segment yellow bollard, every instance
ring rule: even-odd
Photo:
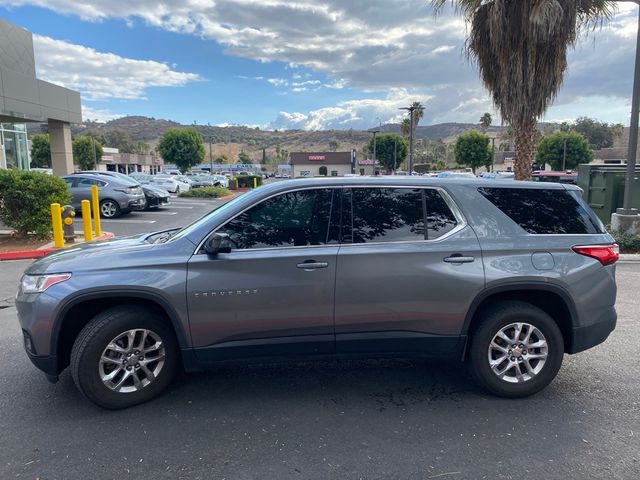
[[[253,186],[254,189],[257,188],[257,179],[254,175],[253,181],[254,185]]]
[[[94,229],[96,237],[101,237],[100,209],[99,205],[98,188],[95,184],[91,187],[92,191],[92,198],[93,216],[95,225]]]
[[[91,208],[89,200],[82,200],[81,203],[82,219],[83,223],[84,237],[85,241],[89,241],[93,240],[91,220]]]
[[[59,203],[51,203],[52,228],[53,232],[54,244],[56,248],[64,248],[64,241],[62,224],[61,211],[61,207]]]

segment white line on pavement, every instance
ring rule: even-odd
[[[176,215],[179,213],[177,212],[171,212],[161,211],[157,211],[150,214],[151,215],[155,216],[156,215]]]
[[[172,205],[168,205],[167,208],[171,208],[186,209],[192,209],[195,207],[193,206],[182,206]]]
[[[148,220],[126,219],[103,219],[105,218],[101,219],[101,223],[107,222],[108,223],[129,223],[133,224],[140,223],[144,223],[151,224],[156,223],[156,220]],[[78,224],[82,223],[82,219],[74,219],[74,222],[77,222]]]

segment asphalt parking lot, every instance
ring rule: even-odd
[[[117,412],[104,411],[88,403],[77,392],[67,371],[53,386],[27,360],[13,307],[0,310],[0,478],[49,479],[426,479],[637,479],[640,475],[640,380],[636,353],[640,351],[640,262],[619,262],[618,327],[604,344],[576,356],[566,356],[559,376],[544,392],[524,400],[503,400],[486,395],[472,384],[462,364],[397,359],[240,366],[221,366],[208,373],[182,375],[161,398],[147,404]],[[213,202],[179,200],[163,212],[181,211],[175,215],[161,215],[163,211],[129,215],[117,221],[107,221],[104,228],[121,236],[188,223],[212,208]],[[30,261],[0,263],[0,289],[14,291],[19,277]],[[135,219],[158,219],[152,225]]]
[[[169,205],[146,211],[134,211],[128,214],[112,219],[101,219],[101,226],[104,231],[112,232],[117,236],[135,235],[153,231],[162,230],[187,225],[226,202],[214,199],[182,198],[172,197]],[[77,232],[82,233],[82,218],[77,216],[74,225]]]

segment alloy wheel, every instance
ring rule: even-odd
[[[116,204],[114,202],[110,201],[105,201],[100,205],[101,212],[104,217],[109,218],[116,216],[118,208]]]
[[[491,369],[496,376],[502,380],[511,383],[523,383],[531,380],[537,376],[543,369],[548,357],[548,346],[546,338],[538,328],[528,323],[512,323],[500,329],[494,336],[488,347],[488,359]]]
[[[151,330],[145,329],[132,329],[119,334],[108,343],[101,356],[98,369],[100,377],[104,385],[111,390],[120,393],[136,392],[151,384],[159,375],[165,363],[165,346],[160,336]]]

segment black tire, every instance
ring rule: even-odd
[[[137,306],[121,306],[108,309],[95,316],[82,330],[75,341],[71,353],[70,368],[73,380],[79,390],[87,399],[99,406],[108,409],[122,409],[145,402],[157,396],[170,384],[176,373],[179,365],[179,350],[172,326],[165,318],[143,307]],[[108,344],[119,335],[132,329],[144,329],[151,330],[161,339],[164,346],[164,364],[159,370],[156,377],[147,385],[136,391],[123,393],[112,390],[104,384],[99,374],[100,359]]]
[[[105,199],[100,202],[100,213],[101,217],[106,218],[115,218],[121,215],[121,210],[119,205],[116,201],[109,199]]]
[[[479,385],[494,395],[510,398],[524,397],[537,393],[551,383],[557,374],[561,366],[564,353],[564,343],[562,334],[556,322],[544,311],[528,303],[516,301],[506,301],[491,307],[483,312],[478,326],[473,333],[470,342],[467,358],[471,375]],[[502,328],[518,322],[530,324],[541,332],[547,343],[547,357],[539,372],[530,379],[517,383],[512,383],[502,379],[493,371],[489,363],[489,347],[494,337]]]

